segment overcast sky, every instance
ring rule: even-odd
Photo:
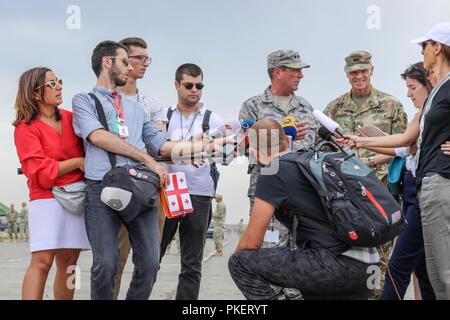
[[[91,52],[97,43],[104,40],[119,40],[128,36],[140,36],[150,44],[149,51],[153,61],[145,79],[138,86],[167,106],[177,101],[174,86],[174,72],[179,65],[188,62],[199,64],[204,71],[205,87],[202,100],[225,119],[237,118],[242,101],[263,91],[269,83],[266,71],[266,56],[276,49],[289,48],[298,50],[303,60],[313,66],[304,72],[305,76],[297,93],[307,99],[315,108],[323,110],[326,104],[350,89],[343,70],[345,56],[356,49],[373,52],[375,69],[373,83],[379,89],[395,96],[402,101],[410,119],[415,110],[406,96],[405,85],[399,75],[408,65],[422,59],[419,47],[411,44],[410,40],[424,34],[435,24],[450,20],[450,0],[373,0],[314,0],[268,0],[117,1],[113,0],[103,1],[12,1],[0,0],[0,28],[2,43],[0,54],[0,107],[1,168],[0,201],[7,205],[29,199],[25,177],[15,175],[19,164],[13,140],[14,103],[19,75],[30,67],[48,66],[60,77],[64,79],[63,108],[71,109],[71,97],[81,91],[88,91],[95,85],[95,78],[90,66]],[[227,223],[237,223],[241,217],[248,221],[248,202],[246,196],[248,181],[245,164],[241,162],[221,169],[222,176],[218,186],[228,208]]]

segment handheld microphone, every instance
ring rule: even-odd
[[[296,123],[295,118],[294,116],[288,116],[282,119],[282,127],[285,134],[285,135],[289,137],[289,147],[292,151],[293,147],[293,140],[294,142],[297,136],[297,131],[295,123]]]
[[[313,115],[317,121],[318,121],[327,129],[332,133],[336,133],[343,138],[347,138],[346,137],[338,123],[337,123],[329,117],[325,115],[322,111],[318,110],[313,110]]]
[[[282,126],[284,131],[286,135],[291,137],[293,142],[296,139],[297,135],[296,123],[295,118],[294,116],[288,116],[282,119]]]
[[[252,119],[248,118],[246,119],[244,119],[241,123],[241,129],[240,131],[243,137],[244,141],[244,150],[245,156],[248,156],[249,149],[248,151],[249,145],[249,138],[247,132],[255,123],[256,122]]]
[[[340,149],[348,155],[354,155],[354,153],[352,149],[341,144],[334,136],[325,126],[321,126],[318,130],[318,133],[319,137],[323,139],[323,140],[330,141],[334,144]]]
[[[255,124],[255,121],[253,119],[247,118],[248,119],[244,119],[241,123],[241,128],[244,132],[244,133],[249,129]]]

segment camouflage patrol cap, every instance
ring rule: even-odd
[[[355,51],[345,58],[346,64],[344,69],[346,73],[361,70],[366,70],[371,68],[372,66],[372,62],[371,60],[372,56],[369,52],[365,51]]]
[[[300,53],[294,50],[287,49],[285,50],[278,50],[269,54],[267,58],[267,66],[269,70],[276,67],[283,66],[296,69],[304,68],[308,68],[311,66],[301,61]]]

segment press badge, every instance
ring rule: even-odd
[[[279,241],[279,230],[267,230],[264,237],[264,242],[274,243],[278,243]]]
[[[118,133],[120,138],[125,139],[129,137],[128,127],[126,125],[119,122],[118,124],[117,122]]]

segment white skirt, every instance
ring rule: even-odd
[[[71,213],[65,210],[54,198],[49,199],[41,199],[30,201],[29,208],[29,222],[30,244],[30,251],[33,252],[45,250],[60,249],[91,249],[87,236],[84,218],[84,215],[79,215]]]

